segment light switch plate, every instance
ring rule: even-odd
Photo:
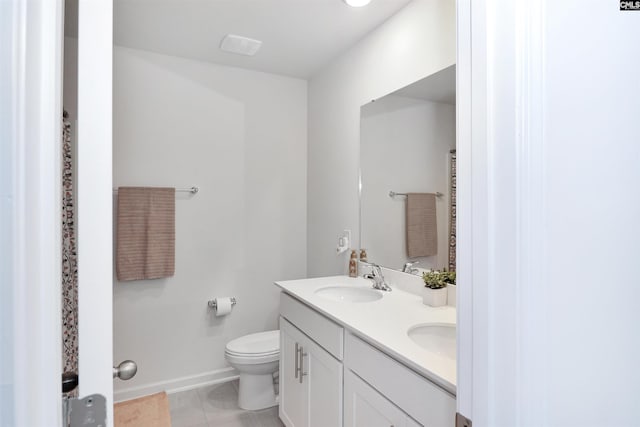
[[[338,237],[337,254],[340,254],[345,252],[350,248],[351,242],[351,230],[344,229],[342,234]]]

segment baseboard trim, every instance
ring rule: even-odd
[[[239,377],[238,371],[231,367],[226,368],[201,374],[183,377],[119,390],[114,392],[114,402],[120,402],[164,391],[170,394],[193,389],[209,385],[217,384],[235,380]]]

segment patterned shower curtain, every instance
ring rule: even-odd
[[[63,117],[63,134],[62,197],[62,340],[63,344],[62,351],[63,372],[78,372],[78,295],[77,280],[78,276],[77,265],[76,239],[74,215],[73,166],[71,139],[71,124],[68,118],[68,113],[64,110]]]
[[[451,150],[450,155],[450,203],[449,216],[450,214],[449,223],[449,271],[456,271],[456,218],[457,202],[456,198],[457,194],[456,169],[456,150]]]

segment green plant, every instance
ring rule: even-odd
[[[424,273],[422,277],[426,287],[433,289],[440,289],[445,287],[449,284],[455,284],[456,274],[455,272],[428,271]]]
[[[452,284],[455,285],[456,283],[456,272],[454,271],[446,272],[441,273],[446,276],[445,280],[448,284]]]

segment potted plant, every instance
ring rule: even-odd
[[[428,271],[422,274],[423,280],[425,284],[423,291],[423,304],[435,307],[443,306],[447,304],[447,296],[448,292],[446,288],[447,284],[455,284],[455,272],[437,271]]]

